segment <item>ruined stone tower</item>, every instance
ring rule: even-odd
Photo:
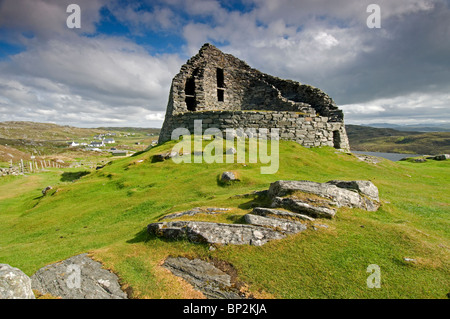
[[[176,128],[181,127],[187,128],[193,133],[194,120],[202,120],[203,129],[214,127],[223,130],[227,128],[264,128],[268,129],[279,128],[280,138],[286,140],[293,140],[306,147],[319,146],[331,146],[349,151],[349,146],[343,120],[343,113],[329,96],[319,89],[290,80],[284,80],[261,72],[248,66],[245,62],[229,54],[225,54],[211,44],[204,44],[198,54],[189,59],[186,64],[182,66],[180,72],[173,78],[164,122],[159,139],[159,144],[170,140],[172,131]]]

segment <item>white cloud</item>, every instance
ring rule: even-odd
[[[169,0],[144,0],[151,10],[141,10],[141,2],[128,4],[121,1],[85,0],[76,1],[82,9],[82,30],[70,30],[65,25],[67,14],[65,10],[71,0],[4,0],[0,5],[0,27],[16,31],[9,36],[27,47],[25,51],[0,62],[0,120],[19,119],[77,123],[88,125],[114,123],[131,124],[136,123],[161,125],[169,91],[170,81],[184,62],[179,56],[196,54],[204,42],[215,42],[224,52],[233,54],[263,72],[317,86],[329,94],[344,110],[347,121],[370,121],[388,117],[399,120],[406,116],[420,120],[449,118],[450,67],[450,49],[448,24],[442,22],[450,20],[449,4],[443,0],[379,0],[382,17],[382,30],[367,29],[367,5],[374,1],[318,0],[247,0],[243,2],[253,9],[244,12],[232,11],[219,1]],[[187,42],[178,54],[151,55],[141,46],[128,39],[103,35],[84,37],[81,32],[93,33],[100,18],[99,10],[105,4],[120,21],[129,27],[135,35],[142,35],[148,31],[177,34]],[[32,30],[35,37],[23,36],[27,30]]]

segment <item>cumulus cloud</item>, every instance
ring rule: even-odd
[[[176,74],[186,58],[196,53],[203,43],[212,42],[225,52],[233,54],[264,72],[319,87],[329,94],[344,110],[346,121],[358,123],[400,120],[406,116],[419,122],[443,119],[449,121],[450,57],[450,9],[448,0],[377,0],[381,9],[382,29],[368,29],[366,6],[374,1],[324,0],[252,0],[221,2],[214,0],[153,0],[133,1],[77,0],[82,10],[82,26],[81,30],[69,29],[65,25],[67,14],[65,10],[71,0],[5,0],[0,3],[0,25],[6,32],[0,33],[0,41],[23,44],[25,50],[0,61],[0,120],[21,119],[60,122],[68,124],[95,125],[162,125],[171,78]],[[170,35],[182,40],[178,52],[169,54],[151,54],[146,50],[148,43],[136,42],[136,38],[148,36],[148,32]],[[103,17],[101,11],[106,8],[124,26],[131,31],[126,37],[106,33],[98,34],[97,28]]]
[[[13,19],[3,21],[3,25],[12,28],[17,32],[31,29],[35,35],[25,42],[27,49],[0,62],[0,107],[9,111],[0,113],[0,120],[24,120],[47,121],[78,125],[107,125],[111,123],[127,125],[160,126],[162,122],[160,113],[164,113],[171,79],[176,73],[182,63],[177,55],[169,54],[152,56],[141,46],[125,38],[100,35],[92,37],[83,36],[78,32],[73,32],[65,26],[66,17],[64,1],[32,1],[33,5],[25,6],[29,3],[7,6],[3,3],[0,12],[0,17],[11,14],[21,18],[35,15],[29,10],[36,10],[37,15],[44,14],[35,21],[46,20],[47,14],[52,13],[47,24],[41,25],[31,20],[28,25],[15,26]],[[93,7],[91,2],[82,5],[82,29],[89,25],[86,18]],[[98,12],[99,8],[95,7],[92,12]],[[59,26],[64,23],[64,27]]]

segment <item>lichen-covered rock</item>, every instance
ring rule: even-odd
[[[292,221],[280,218],[266,217],[250,214],[246,214],[244,217],[246,222],[252,225],[254,225],[266,227],[270,227],[275,229],[286,233],[293,234],[306,230],[307,226],[297,221]]]
[[[85,254],[81,254],[59,262],[45,266],[37,271],[31,278],[32,284],[32,288],[37,290],[43,294],[48,294],[65,299],[126,299],[127,295],[122,291],[117,276],[113,273],[102,267],[102,264],[91,259]]]
[[[184,216],[193,216],[199,214],[219,214],[224,213],[230,210],[229,208],[213,207],[204,208],[198,207],[196,207],[189,210],[170,214],[163,216],[160,220],[175,218],[178,218]]]
[[[31,281],[29,277],[19,269],[11,266],[7,264],[0,264],[0,299],[35,299],[35,297],[31,287]]]
[[[343,207],[359,208],[371,211],[375,211],[379,208],[378,191],[375,185],[367,181],[333,181],[326,183],[320,183],[309,181],[289,181],[282,180],[274,182],[270,185],[268,194],[273,200],[273,207],[282,207],[299,212],[304,212],[309,215],[309,208],[316,209],[310,204],[314,201],[309,202],[304,205],[302,204],[303,200],[294,198],[283,198],[297,192],[301,192],[307,194],[314,194],[325,200],[330,209],[321,209],[325,215],[334,216],[335,211],[333,207]],[[321,203],[322,208],[327,208]],[[312,211],[313,215],[316,212]]]
[[[314,218],[330,218],[334,217],[336,213],[336,209],[322,206],[317,206],[306,203],[302,200],[297,199],[288,197],[282,198],[284,197],[275,197],[272,202],[272,207],[284,208],[300,214],[305,214]]]
[[[235,245],[243,245],[247,244],[256,246],[260,246],[271,240],[284,238],[286,235],[280,232],[264,227],[241,224],[230,224],[206,222],[188,221],[174,221],[149,224],[147,228],[149,233],[169,239],[187,239],[193,242],[201,243],[220,244],[226,245],[230,244]]]
[[[184,279],[198,290],[202,292],[208,299],[240,299],[241,297],[236,289],[234,289],[230,275],[217,268],[212,264],[200,259],[190,259],[182,257],[169,257],[164,261],[163,266],[169,270],[175,275]]]
[[[336,185],[337,187],[351,190],[356,191],[361,194],[367,196],[371,199],[377,202],[379,202],[379,194],[378,189],[372,182],[363,180],[347,181],[337,180],[333,180],[326,183],[329,184]]]
[[[297,221],[301,220],[310,221],[314,221],[315,219],[307,215],[276,209],[270,208],[256,207],[252,210],[252,214],[268,217],[275,217],[280,218]]]
[[[239,180],[234,172],[228,171],[224,172],[223,172],[221,176],[221,181],[226,182],[233,181],[237,181]]]

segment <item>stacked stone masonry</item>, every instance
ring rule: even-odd
[[[173,79],[167,107],[165,120],[160,134],[159,143],[170,140],[173,130],[180,127],[187,128],[194,134],[194,120],[202,120],[203,130],[210,128],[218,128],[223,131],[228,128],[255,129],[257,134],[261,128],[268,129],[278,128],[281,140],[292,140],[309,147],[318,146],[330,146],[347,150],[349,146],[343,119],[343,113],[329,96],[319,89],[290,80],[284,80],[261,72],[248,66],[245,62],[229,54],[225,54],[215,47],[209,44],[205,44],[196,55],[189,60],[182,66],[180,71]]]

